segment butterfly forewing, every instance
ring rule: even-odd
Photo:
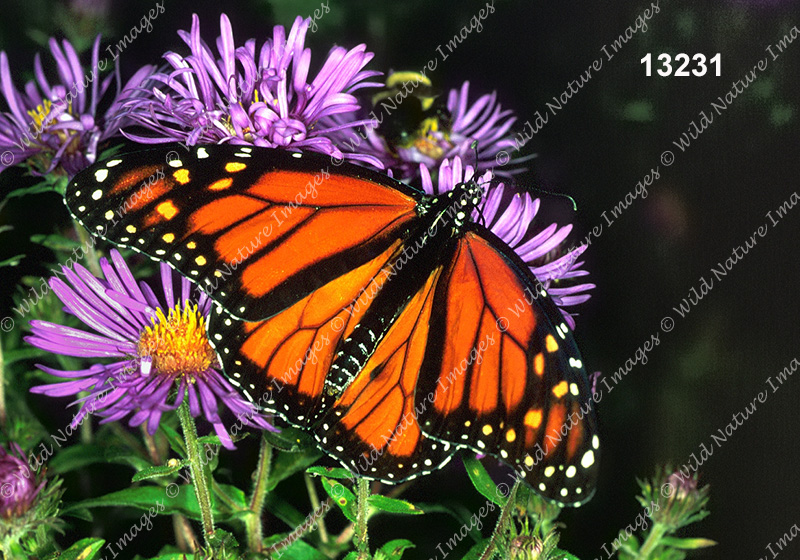
[[[189,150],[160,148],[124,155],[101,162],[78,175],[67,188],[66,201],[75,218],[94,234],[166,262],[197,283],[234,317],[254,321],[270,317],[332,280],[366,263],[406,236],[416,213],[417,192],[387,177],[345,163],[335,167],[327,156],[227,145],[195,147]]]

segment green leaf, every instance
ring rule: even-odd
[[[333,481],[326,477],[321,478],[323,487],[327,493],[339,507],[347,519],[356,523],[356,497],[349,489],[339,482]]]
[[[106,463],[112,463],[131,466],[136,471],[144,470],[151,467],[149,462],[129,449],[116,445],[104,446],[97,444],[79,444],[68,447],[63,447],[48,464],[48,467],[58,474],[79,470],[93,464]]]
[[[41,356],[42,352],[40,349],[28,347],[24,347],[12,350],[5,350],[4,348],[3,355],[4,365],[7,366],[15,362],[22,360],[37,358]]]
[[[116,506],[131,507],[147,511],[154,509],[154,514],[163,515],[175,513],[181,513],[194,520],[200,520],[199,509],[193,487],[189,485],[172,484],[166,487],[148,486],[126,489],[103,496],[82,501],[64,508],[62,513],[70,513],[87,508]],[[219,521],[226,521],[234,517],[224,504],[220,504],[218,500],[212,500],[212,512]],[[237,499],[237,493],[243,497],[242,491],[230,485],[218,485],[226,494]]]
[[[77,542],[61,553],[55,553],[47,558],[49,560],[57,558],[59,560],[94,560],[106,541],[98,538],[86,538]]]
[[[399,514],[410,514],[417,515],[425,513],[413,504],[407,501],[388,497],[377,494],[369,496],[367,501],[369,505],[376,509],[390,513]]]
[[[271,558],[279,558],[282,560],[328,560],[328,557],[309,544],[302,540],[298,539],[286,548],[280,548],[271,555]],[[274,545],[284,539],[288,535],[274,535],[264,543],[270,546]]]
[[[61,235],[53,234],[35,234],[30,237],[31,242],[39,244],[57,252],[62,251],[68,253],[72,253],[74,249],[84,246],[80,241],[67,238]]]
[[[465,518],[450,507],[441,504],[431,503],[421,503],[417,502],[416,507],[422,510],[425,514],[436,513],[442,513],[450,516],[460,524],[463,523]]]
[[[490,542],[491,538],[486,538],[481,540],[472,546],[469,551],[465,554],[462,560],[476,560],[480,558],[488,546]],[[496,552],[490,557],[493,558],[496,556]]]
[[[352,551],[346,555],[344,559],[345,560],[357,560],[359,555],[357,551]]]
[[[462,460],[469,476],[474,486],[479,493],[497,505],[504,506],[507,499],[499,490],[479,460],[473,456],[464,454]]]
[[[37,184],[13,190],[6,195],[7,199],[49,192],[54,192],[59,193],[59,185],[51,184],[47,182],[42,182]]]
[[[249,503],[246,495],[244,491],[235,486],[218,484],[211,487],[215,495],[223,494],[226,499],[236,505],[235,511],[249,510]],[[226,504],[226,509],[230,507]]]
[[[237,548],[239,544],[236,538],[231,533],[219,528],[215,528],[214,534],[207,537],[207,543],[212,549],[219,550],[229,549],[229,550]]]
[[[196,498],[192,487],[187,485],[181,486],[176,486],[178,490],[174,497],[169,497],[165,488],[153,486],[144,486],[136,488],[130,488],[108,494],[95,498],[91,498],[68,506],[63,509],[63,513],[70,513],[73,509],[116,506],[129,507],[145,510],[155,507],[160,514],[181,513],[195,519],[199,519],[199,510]]]
[[[690,550],[704,548],[717,545],[718,543],[712,540],[704,538],[685,538],[663,537],[660,542],[663,545],[686,550]]]
[[[170,448],[182,458],[186,458],[185,444],[181,435],[176,430],[162,422],[159,426],[159,430],[164,434],[167,439]]]
[[[292,453],[302,452],[311,449],[315,449],[316,446],[312,436],[306,432],[302,430],[294,428],[283,428],[278,433],[265,430],[263,436],[271,446],[279,450]]]
[[[198,444],[202,445],[206,445],[221,446],[222,444],[218,436],[216,435],[205,435],[207,436],[202,436],[198,438]]]
[[[312,467],[305,470],[308,474],[320,476],[337,479],[355,479],[354,475],[347,469],[339,467],[320,467]]]
[[[302,471],[314,463],[318,461],[322,454],[321,450],[314,449],[304,453],[295,453],[283,452],[278,455],[273,465],[267,485],[267,492],[272,491],[279,483],[295,473]]]
[[[80,507],[76,507],[70,511],[69,516],[86,521],[91,522],[94,520],[94,517],[89,509],[84,508]]]
[[[299,511],[284,499],[282,499],[274,493],[268,493],[265,499],[265,508],[288,526],[292,528],[296,527],[304,522],[306,517]]]
[[[148,560],[193,560],[197,557],[193,554],[189,554],[180,552],[173,552],[159,555],[151,558]],[[134,559],[135,560],[142,558],[137,555]]]
[[[556,548],[552,552],[552,558],[562,560],[580,560],[579,558],[566,551]]]
[[[416,547],[414,543],[405,539],[396,539],[391,541],[390,541],[383,545],[380,550],[388,560],[400,560],[404,551],[407,549]]]
[[[48,465],[48,468],[57,474],[62,474],[81,469],[93,464],[106,462],[106,457],[105,450],[100,445],[94,444],[80,444],[65,448],[55,455]]]
[[[12,257],[6,259],[0,262],[0,268],[5,267],[14,267],[18,266],[21,260],[25,258],[25,254],[19,254]]]
[[[132,482],[137,482],[150,479],[163,477],[171,475],[183,468],[188,467],[189,463],[188,461],[176,461],[176,464],[172,465],[163,465],[153,466],[135,473],[132,478]]]

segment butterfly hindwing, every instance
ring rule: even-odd
[[[421,289],[411,297],[389,328],[364,366],[318,424],[316,436],[322,447],[356,473],[390,483],[398,483],[437,469],[448,462],[455,449],[450,443],[430,439],[421,432],[414,407],[418,379],[430,330],[435,289],[442,270],[437,267],[428,277]]]
[[[462,236],[437,291],[431,329],[434,334],[429,341],[416,395],[422,430],[433,437],[482,453],[493,454],[514,467],[537,492],[552,500],[572,504],[584,502],[590,497],[596,476],[598,443],[589,387],[577,348],[560,313],[520,262],[496,248],[500,244],[489,231],[476,232],[477,227]],[[513,304],[520,301],[527,302],[522,313]]]
[[[308,427],[325,408],[323,394],[326,378],[342,340],[350,335],[372,302],[367,288],[382,281],[386,265],[394,256],[401,243],[397,242],[383,253],[357,268],[327,283],[285,310],[263,321],[245,322],[232,319],[222,308],[217,311],[210,326],[215,347],[222,360],[225,372],[255,402],[267,410],[278,414],[295,426]]]

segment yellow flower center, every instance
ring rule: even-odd
[[[139,358],[152,358],[152,370],[161,375],[187,377],[190,383],[195,382],[195,376],[205,371],[216,362],[216,355],[207,338],[205,319],[199,311],[196,305],[186,306],[181,310],[181,305],[175,305],[166,317],[161,309],[157,310],[156,317],[152,318],[152,326],[144,329],[138,342],[138,352]]]

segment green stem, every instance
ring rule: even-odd
[[[212,477],[211,483],[211,487],[216,500],[228,507],[231,512],[246,512],[249,510],[232,499],[226,492],[224,488]]]
[[[637,553],[636,560],[647,560],[652,552],[659,544],[661,540],[667,532],[667,527],[661,523],[655,522],[645,541]]]
[[[306,486],[309,496],[312,508],[312,511],[318,511],[320,508],[320,502],[311,476],[306,473],[304,476]],[[328,543],[329,537],[324,521],[324,518],[319,518],[318,526],[320,541],[324,544]]]
[[[94,247],[94,239],[90,240],[90,235],[85,228],[75,221],[73,219],[73,225],[79,239],[87,250],[85,252],[85,260],[89,269],[92,273],[94,275],[99,278],[103,277],[102,271],[99,265],[99,260]]]
[[[368,499],[369,495],[369,481],[361,476],[357,483],[358,494],[357,499],[357,521],[356,532],[357,540],[358,560],[366,560],[369,556],[367,525]]]
[[[518,479],[514,485],[503,508],[490,541],[487,547],[480,557],[480,560],[489,560],[494,557],[497,543],[501,536],[505,531],[505,526],[510,516],[510,512],[514,509],[516,502],[516,494],[520,483]]]
[[[0,340],[0,429],[5,430],[7,417],[6,416],[5,394],[4,389],[5,378],[4,369],[5,369],[2,348],[2,340]]]
[[[258,462],[253,489],[250,501],[250,513],[245,520],[248,544],[249,551],[260,552],[263,546],[262,513],[267,492],[267,484],[269,477],[271,467],[272,447],[263,436],[261,442]]]
[[[184,436],[193,485],[200,510],[205,542],[208,544],[208,537],[213,536],[214,529],[211,502],[211,495],[209,491],[208,484],[203,472],[203,465],[200,458],[198,439],[195,424],[190,412],[188,402],[184,400],[177,410]]]

